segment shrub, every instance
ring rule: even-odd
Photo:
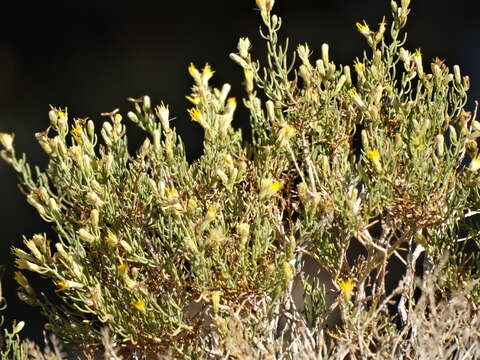
[[[135,154],[128,153],[125,120],[117,110],[107,113],[99,134],[92,119],[70,119],[67,109],[52,107],[49,113],[50,127],[35,136],[50,160],[47,169],[32,171],[24,156],[18,159],[11,134],[1,134],[2,158],[16,170],[28,201],[59,235],[54,240],[41,233],[23,240],[27,249],[13,248],[17,267],[49,278],[58,289],[38,295],[23,272],[16,272],[20,298],[41,310],[48,318],[47,327],[66,342],[80,345],[88,355],[101,348],[135,358],[165,355],[186,358],[372,358],[455,357],[474,358],[479,357],[477,256],[463,251],[464,243],[478,245],[478,230],[472,218],[478,211],[480,158],[477,151],[480,123],[464,108],[470,81],[455,65],[452,72],[442,60],[434,59],[427,70],[420,50],[406,50],[404,29],[411,1],[391,2],[393,18],[390,25],[383,19],[375,30],[365,23],[356,23],[369,48],[351,67],[336,64],[329,58],[329,46],[324,43],[320,59],[312,61],[308,45],[300,45],[293,56],[288,55],[288,43],[280,45],[277,34],[282,22],[272,11],[274,0],[256,0],[263,24],[261,33],[267,44],[267,65],[262,67],[250,54],[250,40],[242,37],[230,58],[243,68],[246,96],[243,101],[251,116],[252,140],[244,146],[241,131],[230,126],[238,101],[229,96],[229,83],[218,89],[208,85],[214,72],[207,63],[201,70],[191,64],[188,70],[193,79],[189,116],[205,130],[204,153],[198,160],[188,164],[183,143],[172,125],[167,105],[152,106],[149,96],[130,100],[134,108],[126,117],[148,134]],[[394,255],[406,266],[404,278],[391,294],[386,291],[385,278]],[[329,276],[326,284],[305,270],[305,261],[312,262]],[[334,311],[340,314],[339,321],[329,330]],[[363,254],[352,253],[353,246],[361,246]],[[303,301],[292,295],[300,287]],[[423,276],[419,278],[418,265],[423,265]]]

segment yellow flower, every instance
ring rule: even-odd
[[[272,179],[263,179],[261,182],[259,198],[262,200],[266,198],[268,198],[272,196],[283,188],[283,183],[279,181],[275,181]]]
[[[238,233],[242,239],[246,239],[249,235],[250,231],[250,227],[249,224],[245,223],[238,223],[236,227]]]
[[[207,221],[212,221],[216,218],[217,214],[217,210],[216,206],[213,205],[209,207],[207,211],[206,218]]]
[[[377,149],[373,149],[369,151],[367,151],[367,155],[368,157],[372,162],[377,161],[379,160],[380,156],[380,155]]]
[[[358,30],[362,35],[366,36],[370,35],[370,30],[368,25],[364,19],[363,24],[357,21],[356,25]]]
[[[58,287],[59,288],[55,291],[64,291],[73,288],[82,288],[84,285],[80,283],[74,281],[68,280],[60,280],[62,281],[57,281],[56,284]]]
[[[136,300],[132,301],[132,305],[139,311],[141,312],[145,312],[145,305],[143,300],[139,298],[136,298]]]
[[[200,78],[200,73],[193,63],[190,63],[189,67],[188,68],[189,73],[192,77],[195,80]]]
[[[230,97],[229,99],[228,97],[227,103],[225,109],[225,113],[230,115],[231,116],[232,116],[235,110],[237,105],[236,98],[234,97]]]
[[[179,199],[179,195],[177,190],[175,187],[171,186],[166,186],[165,191],[166,197],[167,197],[166,199],[169,204],[173,204],[177,203]]]
[[[344,280],[340,281],[339,285],[344,297],[346,301],[350,301],[351,297],[353,293],[354,285],[353,281],[349,279],[350,280]]]
[[[123,261],[120,257],[119,261],[120,263],[121,264],[117,265],[117,270],[121,276],[125,276],[123,275],[127,274],[128,269],[128,265],[123,263]]]
[[[357,59],[356,59],[353,66],[354,66],[355,71],[359,74],[363,74],[364,64]]]
[[[71,134],[77,144],[82,144],[83,142],[82,137],[83,127],[82,123],[79,119],[75,119],[74,124],[73,126],[72,124]]]
[[[63,111],[61,108],[56,111],[56,115],[60,118],[60,117],[67,118],[68,116],[68,108],[65,108]]]
[[[187,101],[188,100],[195,105],[196,105],[200,104],[200,97],[198,96],[186,96]]]
[[[371,162],[376,171],[380,173],[382,170],[382,166],[380,160],[380,155],[377,149],[376,148],[368,151],[367,152],[367,156]]]
[[[198,206],[196,201],[193,199],[189,199],[187,205],[188,209],[192,212],[195,212]]]
[[[64,280],[56,282],[56,284],[58,287],[57,291],[64,291],[68,289],[68,285],[67,280]]]
[[[202,79],[205,85],[206,84],[207,84],[209,79],[213,76],[214,72],[211,68],[209,64],[207,63],[206,63],[202,71]]]
[[[107,231],[106,242],[110,245],[112,246],[116,246],[118,243],[118,238],[109,228]]]
[[[188,110],[190,116],[192,120],[201,123],[203,120],[203,116],[200,110],[196,107]]]

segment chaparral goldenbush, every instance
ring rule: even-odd
[[[408,50],[402,28],[406,25],[410,0],[391,1],[393,19],[372,26],[360,21],[357,26],[369,49],[350,66],[335,64],[329,55],[329,45],[323,44],[318,60],[306,44],[298,47],[292,56],[277,37],[282,21],[272,10],[275,0],[256,0],[263,25],[260,32],[267,44],[267,66],[251,58],[249,38],[240,38],[237,52],[229,55],[244,72],[246,96],[241,102],[229,96],[230,84],[214,89],[209,82],[215,71],[208,65],[187,67],[193,81],[189,116],[205,130],[204,151],[199,159],[189,164],[165,103],[155,107],[148,96],[130,100],[134,108],[124,116],[114,109],[98,131],[93,120],[70,118],[66,108],[51,107],[49,128],[35,136],[50,160],[47,169],[32,171],[24,156],[17,157],[11,134],[1,133],[2,157],[18,174],[22,191],[44,220],[51,223],[58,236],[52,239],[41,233],[24,239],[24,248],[14,248],[20,299],[39,309],[48,319],[47,328],[66,343],[77,344],[88,358],[103,351],[107,359],[133,358],[304,359],[361,359],[374,358],[423,359],[480,359],[478,257],[479,230],[474,219],[480,208],[480,159],[477,147],[480,124],[465,108],[469,80],[456,65],[452,71],[441,59],[425,60],[420,49]],[[24,323],[18,323],[12,334],[5,329],[3,353],[17,359],[43,358],[36,346],[25,344],[17,337]],[[240,130],[231,127],[236,107],[244,105],[249,111],[253,138],[246,145]],[[143,143],[133,155],[127,149],[125,117],[148,134]],[[405,271],[394,290],[387,291],[386,278],[395,257]],[[56,291],[43,291],[28,284],[29,271],[50,279]],[[63,358],[56,345],[49,358]],[[305,262],[313,263],[315,271],[307,270]]]

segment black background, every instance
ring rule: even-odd
[[[68,107],[71,117],[90,117],[100,126],[100,113],[119,107],[124,114],[131,109],[125,98],[149,94],[154,104],[164,101],[170,105],[171,113],[176,119],[174,123],[186,143],[189,160],[197,158],[201,151],[202,134],[198,126],[190,121],[185,109],[190,106],[185,98],[192,83],[186,69],[191,60],[199,67],[208,61],[216,72],[212,84],[219,86],[226,81],[232,85],[232,93],[239,99],[243,94],[241,83],[241,69],[227,57],[230,52],[235,51],[238,37],[248,36],[253,44],[253,54],[262,58],[265,45],[258,35],[260,19],[253,0],[235,1],[107,1],[72,1],[14,2],[2,10],[0,24],[0,132],[14,132],[17,152],[26,152],[30,161],[42,167],[46,165],[46,157],[35,141],[33,133],[47,128],[49,104]],[[320,45],[326,41],[330,46],[332,59],[338,64],[352,64],[354,58],[361,56],[366,44],[354,25],[364,19],[375,29],[384,14],[391,23],[389,1],[377,0],[306,0],[302,1],[278,1],[273,10],[285,20],[281,35],[289,37],[293,48],[307,41],[314,52],[313,59],[320,57]],[[422,48],[426,70],[431,59],[438,56],[450,66],[461,64],[462,73],[471,76],[469,106],[473,111],[474,101],[480,98],[480,50],[478,13],[473,12],[473,1],[414,1],[407,28],[409,35],[406,47],[411,50]],[[43,321],[36,311],[18,302],[16,298],[10,247],[21,244],[22,235],[29,237],[36,233],[47,232],[51,239],[55,239],[48,224],[43,223],[32,207],[28,205],[16,187],[17,181],[12,169],[0,161],[0,263],[9,265],[3,288],[8,302],[7,323],[14,318],[27,321],[26,335],[38,338]],[[246,112],[239,110],[234,125],[248,129]],[[130,125],[132,148],[144,136]]]

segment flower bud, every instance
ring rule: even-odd
[[[322,55],[323,64],[327,66],[328,66],[329,62],[329,45],[325,43],[323,43],[321,47]]]
[[[463,84],[463,89],[464,91],[468,91],[470,87],[470,80],[469,76],[463,76],[462,80],[463,80],[462,86]]]
[[[65,137],[67,135],[68,131],[67,118],[64,116],[59,116],[57,122],[57,130],[59,134],[61,137]]]
[[[346,84],[347,86],[351,86],[352,82],[351,77],[351,71],[349,66],[347,65],[348,66],[344,66],[344,74],[346,78]]]
[[[291,282],[293,278],[293,271],[292,267],[288,262],[284,262],[282,266],[283,273],[284,287],[287,288],[289,287]]]
[[[39,144],[48,156],[49,155],[54,151],[50,145],[49,138],[47,137],[45,132],[38,132],[40,133],[36,133],[35,136]]]
[[[172,133],[168,133],[165,139],[165,144],[164,149],[166,158],[170,160],[174,159],[173,158],[172,139]]]
[[[92,139],[93,139],[95,135],[95,129],[94,124],[92,120],[88,120],[87,125],[87,133],[91,140]]]
[[[103,204],[103,202],[98,195],[94,192],[91,191],[87,193],[86,197],[86,201],[91,205],[97,207],[97,208],[102,206]]]
[[[442,72],[439,65],[437,64],[432,64],[432,72],[434,76],[435,80],[439,81],[441,79],[442,73]]]
[[[241,57],[238,55],[234,53],[231,53],[229,56],[231,60],[232,60],[245,69],[250,67],[249,66],[248,63]]]
[[[153,146],[155,153],[160,153],[161,149],[160,139],[161,135],[160,131],[157,129],[156,129],[152,132],[153,142]]]
[[[369,142],[367,132],[364,128],[361,132],[361,134],[362,144],[364,149],[368,149],[370,146],[369,147]]]
[[[151,101],[149,96],[145,95],[143,98],[143,108],[145,112],[149,112],[151,109]]]
[[[127,116],[132,122],[137,123],[139,122],[139,120],[137,116],[134,112],[131,111],[127,113]]]
[[[51,124],[53,128],[55,128],[57,124],[58,118],[57,114],[55,110],[51,109],[49,112],[49,119]]]
[[[63,139],[58,136],[57,135],[54,139],[56,146],[58,155],[61,157],[65,157],[68,155],[68,151],[64,141],[64,139]]]
[[[138,156],[143,157],[147,156],[150,152],[151,148],[151,143],[149,138],[146,138],[140,147],[140,148],[138,151]]]
[[[244,247],[248,239],[250,232],[250,228],[249,224],[243,223],[239,223],[238,225],[237,223],[236,229],[240,237],[241,242],[241,246]]]
[[[310,87],[311,81],[311,75],[309,69],[306,65],[302,64],[301,64],[299,68],[299,74],[302,79],[303,79],[305,87],[307,88]]]
[[[435,138],[436,148],[436,152],[438,157],[442,157],[444,154],[444,137],[442,134],[438,134]]]
[[[275,119],[274,103],[270,100],[269,100],[265,103],[267,112],[267,117],[270,122],[273,122]]]
[[[288,255],[289,257],[293,257],[295,254],[297,246],[296,240],[294,236],[292,235],[291,234],[288,238]]]
[[[49,198],[48,203],[49,210],[54,214],[56,215],[60,214],[60,210],[56,201],[54,198]]]
[[[245,86],[247,93],[252,93],[254,89],[254,76],[253,71],[249,68],[244,68],[245,84]]]
[[[424,73],[423,71],[422,56],[420,49],[419,50],[418,48],[413,56],[413,60],[414,60],[419,77],[422,77]]]
[[[219,99],[219,103],[224,104],[226,100],[231,89],[231,85],[227,83],[224,83],[220,92],[220,94],[218,98]]]
[[[93,235],[84,228],[81,228],[78,232],[78,234],[81,240],[83,240],[89,243],[95,241],[95,236]]]
[[[456,130],[455,129],[452,125],[449,125],[449,133],[450,139],[453,144],[457,143],[458,139]]]
[[[220,298],[220,292],[218,291],[212,291],[211,296],[213,312],[216,316],[219,312]]]
[[[455,82],[457,85],[461,85],[461,76],[460,69],[459,65],[454,65],[454,74]]]
[[[398,12],[398,4],[394,1],[392,0],[391,2],[391,6],[393,14],[395,14],[395,16]]]
[[[219,177],[223,184],[223,185],[228,186],[226,185],[230,182],[229,181],[228,177],[223,170],[219,169],[216,172],[217,176]]]
[[[64,248],[62,243],[59,242],[55,244],[55,247],[57,251],[62,257],[66,258],[67,256],[67,254]]]
[[[346,81],[346,77],[345,75],[341,75],[335,89],[336,94],[337,93],[341,91],[339,90],[341,90],[343,86]]]
[[[122,239],[119,243],[120,243],[120,244],[127,253],[132,253],[133,249],[129,243]]]
[[[319,59],[316,62],[316,67],[322,78],[326,76],[326,72],[325,67],[323,60]]]
[[[90,222],[93,228],[96,229],[98,228],[99,222],[99,212],[97,209],[93,209],[90,213]]]
[[[336,65],[333,63],[329,63],[328,66],[327,77],[332,77],[336,70]]]

